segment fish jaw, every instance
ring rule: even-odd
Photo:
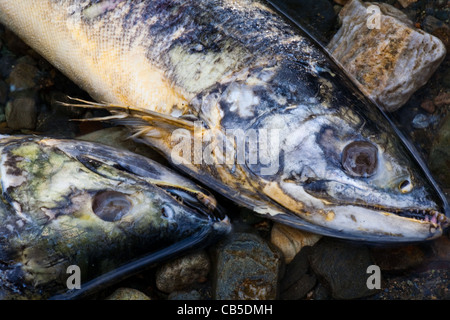
[[[275,221],[286,224],[299,229],[327,236],[358,241],[384,243],[407,243],[431,240],[441,236],[450,225],[450,220],[442,213],[435,209],[436,205],[430,201],[426,207],[423,203],[420,209],[412,209],[406,208],[402,209],[384,208],[377,206],[372,207],[349,203],[333,203],[327,200],[316,198],[297,185],[286,186],[286,184],[281,184],[283,188],[276,191],[274,186],[265,189],[264,193],[270,198],[275,195],[271,200],[254,207],[254,211]]]

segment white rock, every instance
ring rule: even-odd
[[[401,11],[390,5],[382,3],[364,2],[357,0],[352,0],[339,12],[342,25],[327,47],[335,59],[339,61],[351,76],[355,78],[362,91],[386,111],[394,111],[404,105],[415,91],[425,84],[446,56],[446,48],[439,39],[419,29],[415,28],[413,24]]]

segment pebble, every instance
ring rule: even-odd
[[[34,130],[36,125],[37,114],[36,99],[34,91],[25,90],[18,93],[15,98],[7,103],[5,111],[6,119],[8,127],[15,130],[25,129]]]
[[[311,246],[315,244],[321,237],[320,235],[314,234],[277,223],[275,223],[271,231],[271,242],[283,253],[286,264],[290,263],[294,257],[298,254],[303,247],[307,246]]]
[[[420,107],[429,113],[434,113],[436,109],[435,105],[434,105],[433,101],[429,100],[426,100],[421,103]]]
[[[119,288],[104,300],[151,300],[148,296],[138,290],[131,288]]]
[[[436,115],[427,115],[419,113],[413,118],[412,122],[412,126],[417,129],[424,129],[428,127],[432,124],[436,123],[439,119],[440,118]]]
[[[450,105],[450,92],[443,92],[441,93],[433,99],[433,102],[437,107],[448,106]]]
[[[362,91],[373,99],[385,110],[389,112],[395,111],[405,104],[414,92],[426,83],[444,59],[446,52],[445,47],[439,39],[414,27],[412,22],[401,11],[390,5],[383,3],[369,3],[377,5],[380,10],[380,16],[379,24],[370,29],[366,23],[373,21],[371,13],[367,11],[368,3],[363,3],[359,0],[352,0],[341,11],[339,15],[342,21],[342,25],[327,47],[332,54],[358,82]]]
[[[419,0],[398,0],[398,2],[403,6],[401,7],[406,8],[411,4],[416,2]]]
[[[170,293],[176,291],[180,291],[196,284],[206,282],[208,274],[210,270],[210,261],[208,255],[203,251],[199,251],[173,260],[159,267],[156,271],[156,286],[161,292]]]
[[[313,250],[309,256],[310,265],[313,271],[330,291],[332,299],[356,299],[370,296],[376,293],[376,289],[368,289],[367,284],[368,277],[367,270],[369,266],[374,264],[371,258],[368,248],[364,246],[345,242],[334,239],[323,237],[313,248]]]
[[[216,267],[214,273],[214,288],[213,299],[224,300],[271,300],[277,298],[278,286],[280,270],[282,263],[282,258],[279,251],[258,235],[251,233],[240,232],[233,234],[228,238],[220,242],[216,249]]]
[[[39,71],[37,67],[29,63],[29,59],[23,59],[26,61],[20,61],[13,67],[7,81],[10,87],[10,91],[18,91],[26,89],[34,88],[36,86],[36,82],[37,76]]]

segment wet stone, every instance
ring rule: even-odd
[[[370,296],[376,293],[376,289],[368,289],[367,282],[369,275],[367,272],[368,267],[374,264],[370,256],[368,248],[364,246],[352,244],[335,239],[327,238],[322,238],[313,248],[313,250],[309,256],[310,265],[312,269],[324,286],[328,288],[333,299],[356,299]]]
[[[414,92],[426,83],[439,66],[445,57],[446,51],[444,44],[436,37],[416,28],[404,13],[392,6],[384,3],[364,3],[359,0],[351,0],[341,11],[339,16],[342,21],[342,25],[327,47],[332,54],[357,81],[362,91],[377,102],[383,109],[390,112],[396,110],[405,104]],[[369,6],[375,4],[380,12],[366,10]]]
[[[277,298],[278,285],[280,269],[282,261],[281,254],[267,242],[256,234],[248,233],[236,233],[219,243],[216,249],[216,264],[214,278],[214,290],[213,299],[224,300],[268,300]]]
[[[180,291],[192,285],[204,282],[207,280],[207,276],[210,270],[210,261],[208,256],[203,250],[198,252],[194,253],[178,258],[167,263],[158,268],[156,272],[156,285],[159,290],[166,293],[170,293],[176,291]]]

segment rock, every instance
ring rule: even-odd
[[[448,26],[444,26],[444,27],[434,29],[432,33],[432,35],[440,39],[445,46],[448,53],[449,51],[450,53],[450,29]]]
[[[334,239],[324,237],[314,246],[309,258],[310,265],[313,271],[330,290],[331,296],[335,299],[355,299],[369,296],[376,293],[376,289],[368,289],[367,284],[368,277],[371,276],[367,272],[367,268],[373,264],[368,248],[364,246],[354,245]]]
[[[441,93],[433,99],[433,102],[437,107],[448,106],[450,105],[450,92],[443,92]]]
[[[327,47],[332,54],[356,80],[363,92],[377,102],[381,108],[390,112],[398,109],[405,104],[414,92],[425,84],[438,67],[445,57],[446,53],[445,47],[439,39],[419,29],[416,29],[406,15],[394,7],[383,3],[375,3],[377,9],[373,11],[368,10],[369,5],[373,5],[374,3],[363,3],[359,0],[351,0],[341,11],[339,16],[342,21],[342,25]]]
[[[278,285],[280,269],[282,261],[280,253],[267,242],[256,234],[248,233],[234,233],[228,238],[219,243],[216,249],[216,258],[214,280],[213,299],[222,300],[268,300],[277,298]]]
[[[422,25],[423,30],[431,34],[434,30],[444,27],[447,27],[447,25],[443,22],[435,17],[431,15],[427,15],[423,20]]]
[[[370,252],[371,252],[375,264],[379,266],[381,270],[388,271],[395,271],[406,270],[411,269],[420,265],[424,260],[425,254],[421,248],[417,246],[411,245],[405,245],[392,248],[377,247],[371,248]]]
[[[161,292],[169,293],[182,290],[195,284],[204,282],[207,280],[207,276],[210,270],[210,263],[209,258],[203,250],[198,252],[194,253],[178,258],[160,266],[156,271],[156,286]]]
[[[202,300],[203,298],[201,294],[201,293],[196,290],[192,290],[188,292],[186,291],[177,291],[173,292],[168,296],[168,300]]]
[[[5,110],[6,120],[9,128],[16,130],[24,129],[28,129],[33,130],[36,125],[37,114],[36,101],[35,93],[28,90],[17,93],[13,100],[8,102]]]
[[[411,4],[417,2],[417,0],[398,0],[398,2],[403,6],[401,7],[406,8]]]
[[[343,6],[349,2],[349,0],[334,0],[334,2],[338,4]]]
[[[148,296],[141,292],[135,289],[129,288],[119,288],[106,298],[106,300],[151,300]]]
[[[421,103],[420,107],[429,113],[434,113],[436,109],[434,104],[433,101],[429,100],[426,100]]]
[[[308,256],[312,249],[312,246],[305,246],[286,267],[285,274],[280,285],[280,295],[281,299],[290,300],[300,299],[304,298],[309,291],[313,289],[317,281],[316,276],[309,271],[309,267]]]
[[[285,259],[285,263],[289,264],[292,260],[303,247],[308,246],[312,246],[322,237],[319,235],[303,231],[281,224],[275,223],[271,231],[271,243],[278,247],[283,254]]]
[[[420,113],[416,115],[412,121],[412,126],[417,129],[424,129],[431,125],[432,124],[436,123],[439,119],[439,116],[435,115],[430,115],[420,114]]]
[[[429,156],[428,160],[428,164],[431,171],[437,180],[441,183],[444,188],[450,188],[450,170],[447,169],[450,168],[450,114],[447,115],[442,124],[437,135],[433,142]]]
[[[39,71],[38,68],[30,63],[29,59],[23,59],[23,61],[18,61],[11,71],[7,81],[10,87],[10,91],[18,91],[33,88],[37,85],[36,84],[37,76]]]

